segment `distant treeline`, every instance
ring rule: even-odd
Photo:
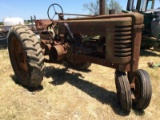
[[[3,25],[3,22],[0,22],[0,25]]]
[[[24,20],[24,23],[31,23],[31,20]]]

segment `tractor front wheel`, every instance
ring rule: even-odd
[[[125,72],[116,71],[115,74],[115,81],[117,92],[118,99],[122,109],[127,112],[130,112],[130,110],[132,106],[131,92],[130,87],[129,81],[127,76]]]
[[[132,93],[134,94],[135,98],[133,101],[133,107],[134,107],[139,110],[142,110],[148,107],[149,104],[151,99],[152,91],[151,83],[149,75],[146,71],[139,69],[141,70],[137,70],[135,73],[135,74],[134,78],[133,83],[135,87],[136,88],[132,89]]]

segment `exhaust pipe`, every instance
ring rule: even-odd
[[[101,15],[105,15],[105,1],[107,0],[99,0],[99,6],[100,4],[99,9],[100,7],[99,14]]]

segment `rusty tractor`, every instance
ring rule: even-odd
[[[138,12],[144,16],[144,28],[142,34],[142,41],[141,48],[144,49],[148,49],[152,47],[156,50],[160,50],[160,9],[154,9],[154,6],[155,0],[135,0],[137,1],[132,0],[128,0],[127,9],[127,11]]]
[[[122,109],[129,112],[132,106],[140,110],[147,108],[150,102],[151,97],[152,93],[151,83],[149,75],[146,71],[138,68],[139,57],[141,41],[141,36],[143,24],[143,16],[138,13],[126,13],[114,15],[103,15],[93,16],[77,15],[83,17],[79,17],[64,19],[64,16],[69,14],[64,13],[62,8],[59,4],[55,4],[50,5],[48,9],[48,16],[52,24],[48,24],[45,30],[39,30],[39,39],[34,32],[25,26],[19,25],[12,27],[9,33],[8,40],[8,47],[11,64],[16,76],[19,83],[27,88],[40,86],[43,79],[44,68],[45,68],[44,62],[54,63],[55,62],[64,62],[76,69],[82,70],[86,69],[93,63],[101,65],[115,69],[115,81],[117,92],[119,102]],[[100,13],[104,13],[104,9],[100,5]],[[58,20],[54,20],[54,16],[58,18]],[[55,10],[58,6],[60,11]]]

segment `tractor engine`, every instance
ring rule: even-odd
[[[48,55],[49,57],[50,58],[45,58],[45,62],[53,62],[58,61],[63,59],[68,51],[69,45],[69,43],[67,42],[64,43],[62,39],[60,42],[60,38],[57,38],[55,34],[52,33],[54,32],[46,31],[42,31],[41,33],[40,31],[41,44],[42,50],[44,55]]]

